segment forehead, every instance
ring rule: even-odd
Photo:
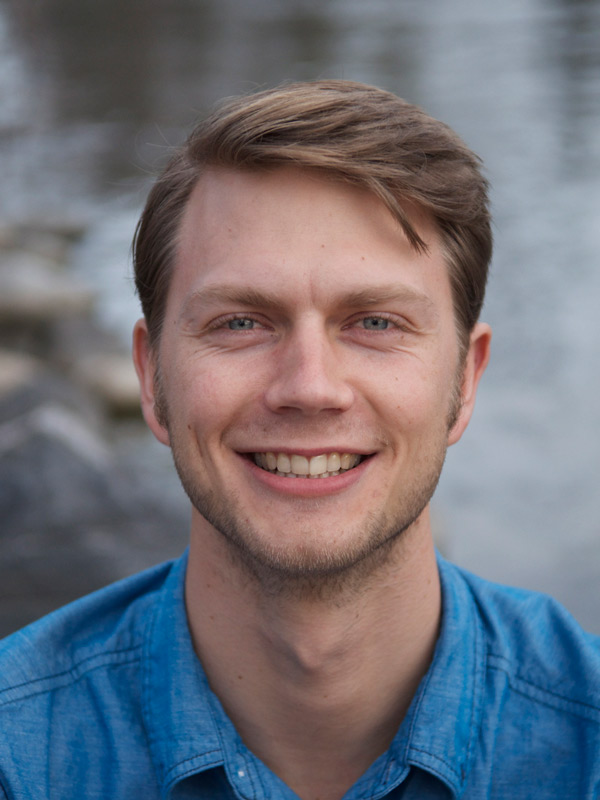
[[[339,292],[355,294],[396,282],[418,294],[437,295],[438,302],[446,298],[451,306],[448,276],[435,227],[423,211],[407,207],[410,218],[429,248],[426,254],[418,254],[408,241],[400,225],[383,203],[371,193],[310,171],[282,168],[267,172],[214,169],[208,171],[197,184],[187,205],[179,232],[177,253],[170,300],[181,302],[186,294],[215,286],[242,284],[299,298],[306,290],[323,297]]]

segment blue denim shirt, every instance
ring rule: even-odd
[[[186,556],[85,597],[11,636],[0,645],[0,796],[16,800],[198,798],[261,800],[297,797],[246,748],[209,685],[191,644],[183,601]],[[545,596],[489,584],[439,559],[443,593],[442,625],[434,659],[391,746],[346,794],[346,800],[389,798],[500,798],[510,800],[600,797],[600,641],[585,634],[562,608]]]

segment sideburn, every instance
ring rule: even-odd
[[[464,372],[467,354],[465,349],[465,352],[460,354],[459,362],[454,379],[454,383],[450,402],[450,406],[447,418],[447,431],[450,432],[456,424],[463,406],[463,394]]]
[[[165,430],[169,431],[168,418],[168,408],[160,364],[157,358],[155,366],[154,382],[154,413],[156,418],[159,423]]]

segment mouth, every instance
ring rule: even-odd
[[[359,454],[334,452],[326,453],[311,457],[291,453],[273,452],[259,452],[252,455],[255,464],[262,469],[273,474],[289,478],[301,478],[322,479],[337,476],[356,467],[366,456]]]

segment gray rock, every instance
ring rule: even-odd
[[[44,396],[39,383],[36,391],[31,390],[28,403],[15,415],[16,405],[4,402],[4,418],[0,426],[0,540],[2,555],[0,562],[0,636],[5,634],[62,604],[126,575],[181,552],[187,543],[188,515],[184,503],[164,503],[154,477],[145,472],[142,460],[124,457],[127,451],[109,446],[108,439],[77,410],[79,400],[72,398],[70,404],[56,402],[57,386],[52,383],[54,399]]]
[[[0,226],[0,250],[16,250],[42,256],[58,263],[65,263],[69,257],[71,247],[85,235],[86,225],[76,221],[63,221],[53,224],[46,220],[31,220],[17,224]]]
[[[130,356],[113,353],[106,353],[87,356],[85,359],[80,359],[74,366],[74,376],[98,396],[106,405],[109,412],[116,415],[140,415],[140,394],[137,376]]]
[[[25,354],[15,353],[5,350],[0,350],[0,398],[10,394],[32,382],[39,370],[39,364],[37,360]]]
[[[0,424],[25,414],[40,406],[51,404],[58,405],[79,415],[88,424],[99,430],[104,425],[103,407],[97,398],[86,388],[70,380],[66,375],[52,368],[46,363],[27,354],[0,350]]]
[[[173,471],[168,450],[153,441],[141,422],[137,382],[129,354],[123,354],[115,338],[95,324],[93,311],[94,295],[62,266],[77,231],[21,226],[0,229],[0,500],[0,635],[6,634],[65,603],[117,579],[179,554],[187,544],[189,507]]]
[[[94,302],[94,294],[89,288],[77,282],[72,275],[63,274],[49,259],[21,252],[4,253],[0,259],[0,322],[18,325],[47,322],[67,315],[91,313]]]

